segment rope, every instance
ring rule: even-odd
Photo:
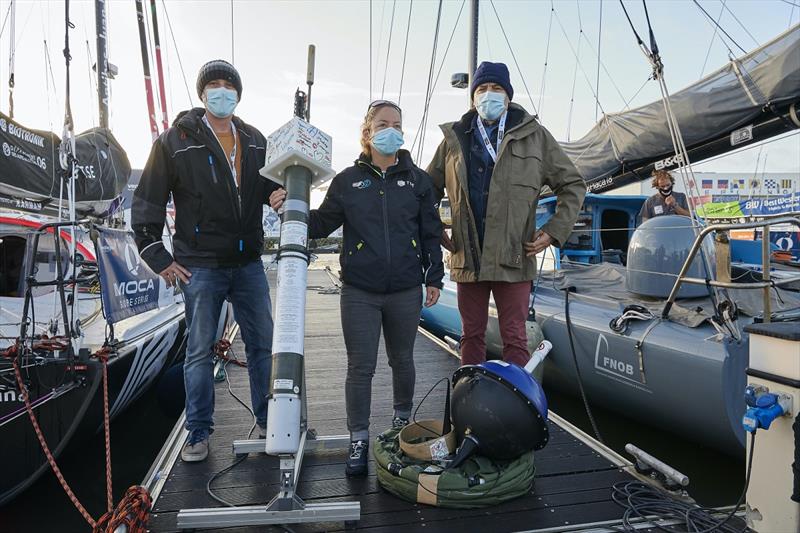
[[[113,509],[112,473],[111,464],[110,425],[108,387],[108,374],[107,365],[109,356],[111,353],[111,346],[105,345],[94,354],[102,364],[103,392],[104,420],[105,455],[106,463],[106,487],[107,513],[112,513]]]
[[[31,406],[29,395],[23,381],[22,376],[17,359],[14,359],[12,363],[14,368],[17,384],[23,398],[26,410],[30,419],[35,433],[42,449],[56,477],[70,500],[90,526],[94,529],[97,526],[95,521],[82,505],[70,487],[60,470],[53,455],[48,446]]]
[[[532,108],[533,106],[534,114],[538,116],[538,110],[534,102],[523,73],[520,67],[515,54],[498,13],[494,4],[494,0],[490,0],[490,4],[496,17],[502,33],[511,53],[514,62],[529,98]]]
[[[11,357],[17,385],[23,399],[27,413],[41,447],[53,472],[72,503],[91,527],[94,533],[114,533],[120,525],[126,524],[128,533],[145,533],[151,507],[151,498],[144,487],[136,486],[130,487],[120,504],[114,509],[113,500],[110,443],[110,425],[107,364],[109,356],[113,353],[113,347],[106,345],[92,355],[102,363],[103,370],[102,374],[103,384],[106,475],[106,489],[107,511],[97,522],[93,519],[74,493],[62,473],[46,441],[33,409],[27,388],[24,383],[18,360],[20,341],[2,352],[2,357]],[[58,338],[48,338],[34,343],[32,349],[56,350],[66,348],[67,343]]]
[[[231,347],[231,342],[225,338],[219,340],[214,344],[213,351],[216,357],[221,360],[232,363],[238,366],[245,368],[247,367],[247,363],[239,360],[234,356],[227,355]]]
[[[391,17],[390,22],[390,29],[387,46],[387,50],[385,62],[384,74],[381,93],[381,99],[385,98],[384,97],[386,82],[388,70],[388,64],[390,55],[393,32],[396,4],[396,0],[393,0]]]
[[[130,486],[114,511],[106,513],[98,520],[94,533],[116,533],[124,524],[127,528],[127,533],[146,533],[152,502],[150,495],[143,486]]]
[[[400,85],[399,89],[398,98],[397,102],[399,107],[401,99],[403,86],[407,52],[409,36],[411,24],[411,18],[413,6],[413,0],[410,0],[405,40],[401,73]]]

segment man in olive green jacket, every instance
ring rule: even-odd
[[[447,190],[452,212],[452,241],[443,237],[443,244],[450,252],[450,278],[457,283],[459,309],[463,331],[461,346],[462,364],[478,364],[486,359],[485,333],[488,319],[489,293],[494,296],[503,344],[503,359],[523,366],[528,361],[526,323],[531,283],[536,273],[536,255],[551,245],[560,246],[566,241],[572,230],[586,192],[585,183],[572,163],[549,132],[520,106],[511,102],[513,91],[505,64],[483,62],[477,69],[471,85],[473,107],[459,121],[442,125],[444,138],[427,170],[432,179],[440,199]],[[539,195],[546,188],[557,196],[556,214],[540,228],[536,229],[536,209]]]

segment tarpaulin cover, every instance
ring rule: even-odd
[[[671,106],[687,147],[693,146],[749,124],[763,112],[765,106],[786,104],[800,101],[800,25],[796,25],[777,38],[746,55],[733,61],[690,86],[671,95],[670,100]],[[673,145],[668,128],[662,99],[643,106],[618,113],[607,114],[580,140],[560,143],[587,183],[600,183],[625,169],[656,161],[674,155]],[[731,138],[732,146],[738,143],[737,139]]]
[[[57,204],[60,192],[66,207],[67,193],[66,184],[61,192],[62,179],[65,174],[60,165],[58,149],[61,141],[55,133],[27,128],[0,112],[0,206],[35,211],[39,211],[52,204]],[[126,154],[109,130],[101,128],[93,128],[76,136],[75,158],[77,171],[75,186],[76,211],[81,214],[104,215],[113,206],[124,189],[131,172],[130,164]]]

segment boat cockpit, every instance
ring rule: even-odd
[[[40,238],[37,253],[33,259],[33,245],[35,228],[17,224],[0,223],[0,297],[22,297],[25,293],[25,273],[28,271],[31,259],[35,262],[34,275],[38,281],[47,281],[56,279],[57,266],[55,240],[50,236]],[[70,268],[69,253],[69,247],[65,239],[61,236],[60,249],[62,273],[67,276]],[[34,295],[44,294],[53,290],[52,286],[34,288]]]

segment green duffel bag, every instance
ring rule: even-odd
[[[518,497],[530,492],[535,470],[532,452],[528,452],[513,461],[493,461],[487,458],[475,455],[468,459],[458,468],[445,470],[436,463],[412,459],[400,449],[399,430],[391,429],[379,435],[372,449],[376,463],[377,477],[381,486],[396,496],[407,501],[449,508],[463,509],[489,507]]]

